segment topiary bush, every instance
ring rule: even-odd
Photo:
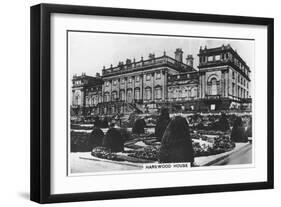
[[[104,135],[103,131],[99,128],[98,127],[94,127],[94,128],[90,135],[89,142],[89,143],[92,149],[93,148],[98,146],[102,146],[102,142],[103,142]]]
[[[234,120],[234,124],[231,132],[231,140],[234,142],[247,142],[248,140],[246,136],[244,126],[243,128],[243,123],[241,117],[237,117],[235,121]]]
[[[134,112],[132,112],[129,116],[128,120],[128,124],[127,127],[133,127],[133,125],[137,119],[137,114]]]
[[[124,141],[120,132],[120,131],[114,128],[110,128],[107,132],[103,140],[103,147],[105,147],[111,150],[111,152],[120,152],[124,151]]]
[[[194,149],[193,151],[191,136],[190,138],[189,126],[185,118],[178,116],[170,122],[163,136],[161,143],[160,153],[159,158],[159,162],[162,163],[188,162],[194,163]]]
[[[144,128],[146,127],[146,123],[145,123],[144,119],[137,119],[134,124],[132,129],[132,133],[137,134],[143,134],[145,133]]]
[[[161,111],[161,113],[157,121],[155,129],[155,136],[156,136],[158,140],[162,140],[163,135],[170,121],[169,112],[167,108],[162,108]]]
[[[223,112],[218,122],[215,123],[215,127],[214,128],[215,130],[224,131],[228,131],[230,128],[228,120],[225,114]]]
[[[102,123],[98,116],[94,118],[94,126],[100,128]]]
[[[248,122],[248,124],[246,132],[246,137],[252,137],[252,119],[250,118]]]
[[[119,129],[119,130],[124,141],[124,142],[132,139],[131,133],[125,128],[123,128]]]
[[[103,117],[105,118],[101,121],[101,127],[99,128],[108,128],[109,127],[108,122],[108,121],[107,117]]]

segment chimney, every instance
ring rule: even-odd
[[[192,55],[187,55],[186,62],[187,65],[193,68],[193,61],[194,59]]]
[[[177,48],[175,52],[175,58],[178,62],[182,62],[183,58],[182,60],[183,52],[181,48]]]
[[[100,77],[100,73],[97,72],[96,75],[96,77]]]
[[[150,58],[148,59],[154,59],[155,58],[155,54],[154,53],[150,53],[148,57]]]
[[[131,59],[126,59],[126,65],[132,64],[130,63],[132,62]]]

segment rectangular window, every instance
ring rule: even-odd
[[[159,73],[156,73],[156,79],[161,79],[161,72],[157,72]]]
[[[130,77],[128,82],[131,83],[132,83],[132,78]]]
[[[219,61],[221,58],[221,56],[220,55],[216,55],[215,57],[215,61]]]
[[[146,79],[148,82],[151,78],[151,75],[149,74],[146,75]]]
[[[155,98],[157,99],[161,99],[161,92],[162,92],[161,88],[156,88],[155,91]]]
[[[146,100],[150,100],[151,98],[151,90],[152,89],[148,88],[145,90],[146,94]]]
[[[212,62],[213,60],[213,56],[208,56],[208,60],[207,58],[208,62]]]
[[[136,82],[139,82],[140,81],[140,77],[138,76],[136,76]]]

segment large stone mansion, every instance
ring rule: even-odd
[[[199,64],[195,70],[193,55],[187,55],[185,63],[183,59],[183,52],[181,48],[176,49],[174,58],[167,56],[165,51],[161,57],[157,57],[153,54],[149,54],[148,59],[143,59],[143,56],[139,61],[127,59],[125,63],[121,62],[116,66],[112,66],[102,69],[102,76],[98,72],[95,77],[89,76],[84,73],[80,76],[74,75],[72,81],[72,100],[71,111],[73,115],[85,115],[104,114],[129,113],[133,111],[137,111],[143,113],[154,111],[162,107],[167,107],[172,111],[207,111],[212,110],[245,109],[249,109],[251,105],[250,86],[250,69],[246,63],[230,45],[222,45],[221,47],[213,48],[200,48],[198,56],[199,58]]]

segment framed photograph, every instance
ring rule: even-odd
[[[111,8],[45,4],[31,6],[31,200],[42,203],[108,199],[201,193],[261,189],[273,189],[273,22],[272,18],[249,17]]]

